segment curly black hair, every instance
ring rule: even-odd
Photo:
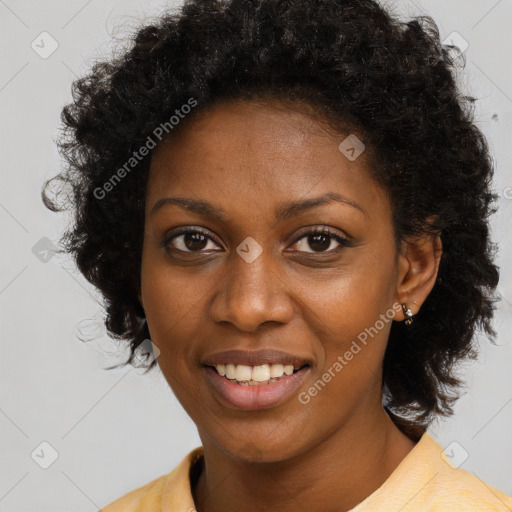
[[[88,75],[73,82],[73,101],[62,110],[63,132],[57,143],[67,165],[59,175],[44,183],[42,194],[45,205],[54,211],[72,208],[74,223],[60,241],[65,251],[71,253],[81,273],[101,292],[106,310],[105,324],[111,337],[130,344],[131,356],[123,365],[133,362],[135,349],[150,336],[139,297],[145,193],[152,150],[145,159],[138,155],[163,125],[172,137],[171,116],[180,116],[184,105],[196,105],[174,129],[178,130],[204,109],[219,102],[237,99],[273,98],[313,106],[319,117],[342,132],[348,128],[361,135],[374,154],[371,172],[390,194],[397,243],[410,235],[440,233],[443,251],[436,284],[410,327],[393,321],[383,367],[383,381],[387,409],[404,431],[417,437],[437,415],[450,416],[462,382],[454,373],[455,363],[476,356],[476,328],[482,329],[493,342],[496,334],[492,326],[499,272],[494,262],[495,246],[490,240],[489,217],[494,212],[496,196],[491,189],[493,165],[485,138],[473,121],[475,98],[463,95],[457,87],[456,70],[464,65],[457,49],[441,44],[436,24],[428,15],[401,21],[373,0],[189,0],[176,11],[166,11],[154,21],[137,29],[124,53],[95,63]],[[47,190],[55,178],[71,192],[66,206],[50,198]],[[124,168],[123,179],[112,182],[114,170]]]

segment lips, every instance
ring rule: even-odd
[[[312,362],[310,359],[294,354],[285,352],[275,349],[266,349],[257,351],[235,350],[231,350],[215,353],[205,357],[202,363],[205,366],[215,366],[221,364],[230,364],[252,366],[260,366],[266,364],[270,365],[281,364],[284,366],[292,365],[296,368],[300,368],[306,365],[311,366]]]
[[[298,394],[300,388],[304,383],[311,370],[310,366],[304,366],[299,370],[290,375],[285,375],[272,383],[260,385],[243,385],[233,382],[218,374],[213,367],[205,366],[204,368],[206,379],[215,397],[225,406],[232,409],[251,411],[266,409],[278,406],[289,400],[296,394]]]
[[[217,398],[227,407],[247,411],[252,410],[265,409],[279,405],[289,399],[302,385],[305,379],[310,372],[313,361],[309,358],[275,349],[266,349],[257,351],[237,350],[229,350],[212,354],[204,358],[202,362],[205,373],[206,379]],[[250,368],[276,365],[291,368],[292,372],[288,372],[266,382],[260,382],[256,385],[241,385],[245,384],[256,384],[253,380],[246,382],[238,382],[220,374],[215,368],[224,365]]]

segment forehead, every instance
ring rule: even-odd
[[[349,134],[336,132],[307,105],[287,105],[277,101],[265,103],[239,100],[222,103],[205,110],[158,146],[152,157],[148,186],[147,203],[149,208],[164,195],[197,196],[228,205],[231,200],[243,198],[243,202],[237,201],[237,208],[263,210],[272,203],[284,203],[290,200],[334,192],[367,204],[372,209],[387,209],[385,190],[372,178],[368,165],[369,159],[364,151],[355,161],[349,160],[338,147]]]

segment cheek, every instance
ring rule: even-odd
[[[343,389],[343,393],[353,393],[355,397],[365,386],[374,384],[380,372],[389,334],[396,308],[393,308],[394,292],[394,252],[373,251],[367,255],[363,255],[342,271],[321,282],[311,280],[305,284],[303,293],[309,307],[303,309],[309,311],[309,316],[304,319],[305,323],[314,326],[315,336],[321,343],[322,359],[319,363],[318,373],[323,380],[336,381],[332,388]]]
[[[393,316],[388,310],[392,307],[396,289],[395,280],[395,266],[392,254],[386,255],[378,251],[366,251],[370,253],[355,257],[352,263],[321,279],[316,276],[301,281],[301,292],[304,307],[310,314],[309,320],[305,318],[306,324],[310,320],[318,319],[318,323],[325,326],[326,333],[331,333],[333,338],[339,337],[340,343],[345,343],[347,339],[355,337],[366,328],[374,325],[381,315],[388,311],[388,316]],[[379,254],[382,256],[378,258],[374,255]]]
[[[177,273],[172,271],[169,267],[154,265],[148,260],[142,269],[142,295],[146,317],[152,341],[161,351],[158,361],[161,368],[175,367],[177,372],[182,372],[189,366],[179,363],[190,358],[190,347],[194,346],[194,339],[197,335],[196,325],[204,325],[204,313],[197,306],[205,292],[197,289],[191,285],[194,281],[190,279],[179,279]]]
[[[152,342],[159,348],[160,352],[157,363],[163,375],[174,394],[190,416],[195,418],[194,405],[198,398],[193,385],[197,378],[197,363],[194,359],[193,348],[196,344],[197,332],[197,325],[204,325],[204,313],[195,307],[194,294],[189,288],[176,285],[176,278],[165,277],[165,272],[148,272],[142,288],[147,321]]]

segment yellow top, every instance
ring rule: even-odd
[[[512,498],[483,482],[475,475],[460,468],[454,468],[448,463],[446,455],[442,458],[443,449],[426,431],[419,441],[384,483],[377,490],[348,512],[512,512]],[[103,512],[195,512],[195,507],[191,491],[190,468],[203,457],[203,447],[200,446],[191,451],[171,473],[162,476],[141,487],[130,492],[101,510]]]

